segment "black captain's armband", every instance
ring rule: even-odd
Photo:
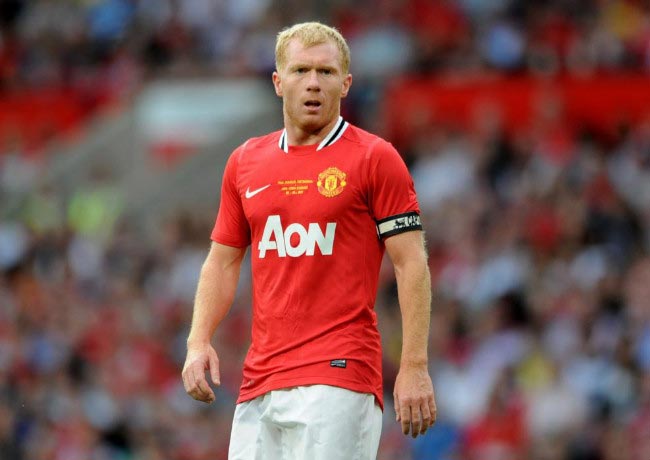
[[[379,238],[385,238],[397,234],[409,231],[422,230],[421,220],[419,214],[414,211],[392,216],[377,221],[377,230]]]

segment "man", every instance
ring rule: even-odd
[[[381,372],[381,347],[374,308],[380,264],[385,248],[394,264],[403,323],[403,343],[400,367],[394,390],[396,416],[405,434],[421,435],[435,422],[436,412],[432,383],[427,370],[427,346],[429,326],[430,281],[416,198],[411,178],[396,150],[385,141],[347,123],[340,116],[340,100],[348,94],[353,77],[348,73],[350,57],[347,43],[335,29],[313,22],[296,25],[279,33],[276,45],[276,69],[272,77],[276,93],[283,99],[284,130],[249,140],[233,152],[225,168],[220,208],[211,237],[213,242],[199,279],[183,377],[186,391],[197,400],[211,402],[216,398],[205,377],[208,370],[215,385],[220,379],[218,356],[211,344],[211,336],[231,306],[246,248],[251,245],[253,284],[252,342],[244,364],[244,374],[233,422],[229,459],[375,459],[380,436],[383,395]]]

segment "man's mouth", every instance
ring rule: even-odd
[[[317,108],[321,106],[321,102],[316,100],[309,100],[305,102],[304,105],[309,108]]]

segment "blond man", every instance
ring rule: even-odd
[[[400,368],[394,387],[395,413],[404,433],[415,437],[425,432],[436,420],[434,393],[428,370],[427,345],[429,329],[430,281],[417,200],[411,179],[402,158],[388,142],[346,122],[340,115],[341,98],[346,97],[352,83],[349,47],[336,29],[310,21],[281,31],[276,41],[276,71],[271,75],[276,93],[283,101],[284,129],[247,141],[233,152],[224,171],[220,206],[212,234],[212,245],[202,269],[196,296],[183,379],[187,392],[197,400],[211,402],[216,397],[205,376],[207,370],[216,386],[220,379],[219,360],[210,340],[232,304],[244,253],[251,246],[253,303],[252,342],[244,363],[243,377],[232,426],[229,459],[277,459],[343,460],[376,458],[380,438],[383,402],[381,344],[374,310],[381,259],[386,251],[395,268],[402,319],[403,338]]]

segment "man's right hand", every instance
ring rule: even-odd
[[[219,362],[217,354],[213,347],[209,343],[199,346],[192,346],[188,345],[188,350],[182,374],[185,391],[194,399],[203,402],[210,403],[215,400],[215,395],[206,378],[206,371],[209,371],[213,383],[218,386],[220,383]]]

